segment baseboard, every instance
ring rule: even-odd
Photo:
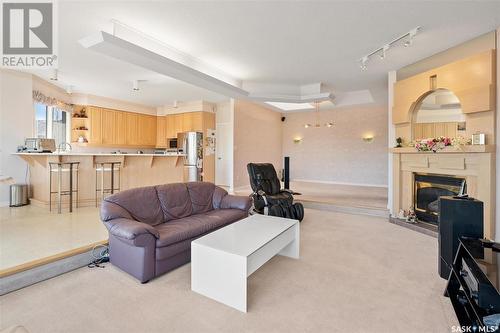
[[[289,181],[293,182],[297,182],[318,183],[322,184],[343,185],[351,186],[368,187],[388,188],[388,185],[375,184],[363,183],[340,182],[336,181],[324,181],[320,180],[300,179],[292,179]]]
[[[11,204],[10,203],[9,201],[0,201],[0,207],[7,207]]]

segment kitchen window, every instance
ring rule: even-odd
[[[55,139],[56,146],[58,146],[62,143],[69,142],[70,129],[70,125],[68,112],[61,110],[56,107],[44,105],[46,104],[35,103],[35,137],[40,138],[50,138]]]

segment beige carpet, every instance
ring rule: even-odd
[[[0,301],[0,328],[23,325],[30,332],[301,332],[450,332],[450,327],[457,323],[449,301],[441,295],[446,283],[437,275],[437,240],[378,218],[312,210],[307,210],[305,219],[301,225],[301,258],[297,260],[284,257],[275,257],[249,278],[249,312],[245,314],[190,291],[190,266],[186,265],[170,273],[142,285],[110,264],[104,269],[83,268],[64,275],[3,296]]]

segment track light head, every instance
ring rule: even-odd
[[[133,83],[133,91],[137,91],[141,90],[139,88],[139,80],[134,80]]]
[[[386,55],[386,52],[389,50],[390,46],[391,45],[387,44],[383,46],[380,52],[380,59],[385,59]]]
[[[417,33],[419,29],[418,27],[416,28],[411,30],[408,34],[408,39],[403,43],[404,47],[408,47],[412,45],[413,44],[413,40]]]
[[[66,93],[68,94],[72,94],[73,90],[73,88],[70,84],[66,89]]]
[[[366,56],[364,57],[360,60],[360,67],[362,70],[366,70],[367,68],[368,57]]]
[[[58,70],[56,69],[54,69],[51,76],[50,75],[50,80],[54,81],[58,81]]]

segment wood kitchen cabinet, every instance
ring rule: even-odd
[[[175,114],[173,115],[174,125],[175,137],[177,137],[177,133],[184,132],[184,125],[183,127],[184,119],[184,114]]]
[[[157,119],[157,126],[156,143],[156,147],[161,148],[167,148],[167,116],[158,116]]]
[[[183,116],[183,130],[184,132],[193,131],[199,131],[199,132],[203,131],[203,112],[192,112],[188,113],[184,113]]]
[[[132,113],[127,113],[126,118],[126,131],[127,135],[126,140],[126,144],[130,146],[135,146],[139,144],[139,115]]]
[[[89,134],[88,141],[89,144],[101,144],[102,142],[102,134],[101,136],[102,128],[102,123],[101,112],[100,108],[94,107],[88,107],[87,110],[88,117],[90,118]]]
[[[127,121],[126,112],[114,111],[114,144],[122,146],[125,146],[127,142],[127,134],[126,130],[127,126]]]
[[[138,140],[140,145],[151,146],[156,146],[156,140],[157,126],[156,122],[157,116],[147,115],[139,115],[139,125],[138,123],[139,131],[139,136]]]
[[[101,109],[101,132],[102,144],[107,145],[115,143],[116,132],[115,121],[115,111],[106,109]]]

